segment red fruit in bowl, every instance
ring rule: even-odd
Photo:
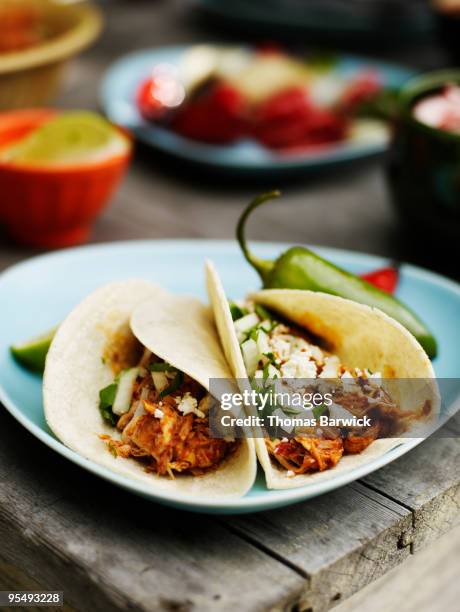
[[[223,83],[214,85],[197,97],[193,99],[180,108],[174,116],[171,124],[173,129],[185,137],[210,143],[221,144],[230,143],[241,137],[246,132],[246,105],[245,100],[241,93],[232,86]]]
[[[154,97],[155,87],[154,80],[150,78],[142,82],[137,92],[136,100],[139,111],[143,118],[147,120],[154,120],[163,115],[165,110],[163,104]]]
[[[341,117],[328,110],[315,107],[304,88],[290,88],[272,96],[260,105],[256,110],[254,116],[254,134],[257,139],[268,147],[280,149],[299,148],[339,141],[344,138],[346,134],[347,122]]]
[[[164,72],[160,71],[154,76],[143,81],[138,89],[136,97],[137,106],[142,117],[149,121],[162,120],[171,110],[176,108],[183,102],[185,95],[184,87],[174,74],[166,69]]]

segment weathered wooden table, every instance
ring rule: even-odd
[[[405,457],[369,477],[323,497],[285,509],[247,516],[220,518],[183,513],[149,503],[120,490],[75,467],[37,441],[3,410],[0,414],[0,588],[45,588],[65,591],[66,607],[82,610],[164,610],[172,612],[228,610],[324,610],[349,596],[449,530],[459,520],[460,488],[460,426],[450,424],[451,436],[428,440]],[[284,204],[265,209],[254,229],[254,238],[320,243],[407,258],[450,272],[442,261],[425,261],[403,240],[388,204],[381,168],[375,163],[344,172],[336,173],[285,186]],[[112,205],[96,224],[93,241],[163,237],[228,238],[242,205],[262,186],[236,185],[211,177],[196,176],[179,165],[171,165],[145,150],[140,150],[128,177]],[[108,27],[100,43],[73,66],[67,90],[60,102],[65,106],[96,107],[98,79],[114,57],[135,48],[213,37],[188,22],[177,3],[107,2]],[[0,268],[34,254],[0,240]],[[443,60],[430,51],[417,54],[420,65],[427,66]]]

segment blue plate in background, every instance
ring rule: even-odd
[[[387,149],[387,138],[376,142],[348,142],[330,146],[320,151],[291,154],[278,154],[251,140],[246,140],[226,146],[205,144],[185,138],[163,127],[153,126],[140,116],[135,100],[137,90],[141,82],[147,78],[155,65],[161,63],[177,65],[188,46],[159,48],[132,53],[116,61],[108,70],[103,80],[101,92],[101,99],[104,110],[110,120],[131,130],[139,140],[165,153],[192,163],[243,175],[267,172],[286,175],[380,155]],[[333,70],[340,77],[350,76],[364,69],[376,69],[385,87],[398,88],[414,74],[410,70],[390,64],[346,55],[339,55],[337,63]]]
[[[281,491],[267,490],[262,473],[250,492],[242,498],[223,502],[210,498],[191,501],[182,495],[155,491],[144,484],[115,473],[78,455],[58,441],[49,430],[44,419],[41,392],[41,378],[22,369],[10,356],[9,348],[11,344],[37,335],[59,323],[79,301],[96,288],[110,281],[133,277],[150,279],[176,292],[184,292],[206,299],[203,270],[205,258],[212,259],[220,272],[228,295],[234,298],[243,297],[247,291],[259,286],[257,275],[244,261],[236,242],[230,241],[140,241],[112,243],[66,250],[34,258],[12,267],[0,276],[0,399],[12,415],[38,438],[55,451],[91,472],[133,492],[155,501],[194,511],[225,513],[238,513],[264,510],[283,506],[313,497],[344,485],[377,469],[409,451],[420,440],[408,440],[378,459],[324,482],[297,489]],[[439,356],[434,363],[438,378],[460,378],[458,314],[460,310],[460,286],[432,273],[410,266],[403,266],[397,296],[414,308],[435,334],[439,343]],[[317,248],[319,254],[354,272],[361,273],[388,264],[382,258],[330,249]],[[289,245],[256,242],[255,252],[263,258],[274,258]]]

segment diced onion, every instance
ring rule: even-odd
[[[257,333],[257,345],[259,353],[262,355],[270,352],[270,348],[267,335],[265,331],[259,330]]]
[[[169,384],[169,380],[165,373],[163,372],[156,372],[152,371],[151,374],[154,385],[157,392],[161,393]]]
[[[251,313],[239,319],[234,323],[235,329],[237,333],[243,333],[248,331],[254,327],[259,324],[259,316],[255,313]]]
[[[253,376],[257,369],[258,363],[261,357],[256,341],[252,339],[247,339],[241,346],[243,357],[247,372],[248,376]]]
[[[131,368],[123,372],[120,376],[118,387],[112,409],[113,413],[120,416],[129,411],[131,403],[135,382],[139,372],[139,368]]]

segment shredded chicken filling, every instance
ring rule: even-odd
[[[340,382],[334,388],[333,398],[335,410],[359,418],[368,417],[371,423],[369,427],[354,428],[324,427],[308,428],[299,435],[294,434],[290,439],[265,439],[266,446],[273,463],[295,475],[327,470],[337,465],[343,455],[361,453],[378,438],[389,437],[406,430],[415,413],[403,412],[381,386],[381,373],[372,373],[369,369],[349,368],[341,363],[338,357],[329,353],[312,342],[307,332],[296,326],[276,321],[270,312],[251,303],[233,306],[235,327],[248,373],[256,378],[306,379],[310,380],[331,379]],[[325,408],[324,415],[333,416],[333,408]]]
[[[210,437],[208,409],[211,397],[201,385],[186,375],[181,376],[182,384],[173,392],[163,397],[155,387],[148,364],[143,364],[142,374],[136,380],[129,410],[118,419],[116,426],[121,433],[121,440],[108,436],[101,436],[107,444],[111,452],[117,456],[125,458],[131,457],[144,462],[146,470],[174,478],[175,473],[189,473],[193,475],[201,475],[216,468],[221,462],[235,450],[237,443]],[[180,410],[183,397],[197,406],[196,412],[188,412]]]

